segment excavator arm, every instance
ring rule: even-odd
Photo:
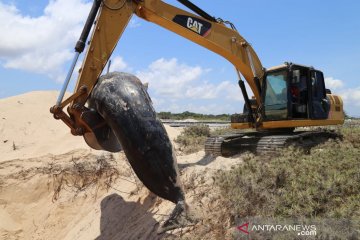
[[[84,106],[95,85],[133,14],[141,18],[161,26],[222,56],[233,64],[240,78],[240,72],[249,85],[259,106],[261,99],[261,87],[265,72],[257,55],[249,43],[233,28],[227,27],[224,21],[213,18],[206,15],[201,16],[193,14],[165,3],[160,0],[95,0],[91,11],[88,20],[85,25],[84,30],[75,48],[76,52],[73,64],[57,103],[51,110],[55,118],[61,119],[71,128],[71,132],[75,135],[82,135],[87,132],[92,130],[81,117],[86,108]],[[84,48],[87,36],[93,23],[95,25],[89,43],[84,61],[80,70],[74,94],[64,101],[62,99],[76,61],[80,53]],[[194,6],[187,0],[179,0],[179,2],[186,3],[188,7]],[[69,116],[62,109],[69,104],[68,110]],[[195,10],[203,11],[196,7]]]

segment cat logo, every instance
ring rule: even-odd
[[[209,34],[211,27],[211,23],[208,22],[202,19],[201,19],[194,17],[183,15],[176,15],[173,20],[176,23],[200,35],[205,37]]]
[[[187,24],[187,28],[191,29],[193,31],[198,33],[199,35],[201,32],[201,30],[203,26],[203,24],[195,20],[194,20],[190,17],[188,17]]]

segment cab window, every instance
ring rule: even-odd
[[[287,102],[288,98],[287,89],[287,71],[283,70],[285,71],[280,71],[268,73],[266,80],[266,84],[265,109],[265,113],[268,118],[273,119],[283,119],[287,117]]]

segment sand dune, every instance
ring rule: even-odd
[[[174,205],[155,196],[142,186],[133,173],[123,153],[112,154],[101,151],[90,150],[81,137],[75,137],[70,134],[69,130],[62,122],[54,120],[48,109],[54,103],[57,96],[57,92],[32,92],[0,100],[0,239],[153,239],[178,237],[177,231],[160,235],[155,234],[159,224],[173,209]],[[240,158],[230,160],[221,158],[211,159],[204,158],[204,152],[177,157],[188,203],[200,217],[208,210],[201,208],[211,200],[207,196],[200,201],[193,196],[209,191],[213,184],[211,176],[216,170],[228,168],[241,162]],[[165,126],[171,140],[179,134],[180,130]],[[111,177],[115,168],[117,178]]]
[[[55,90],[50,92],[32,92],[4,99],[0,99],[0,153],[1,151],[0,161],[3,161],[16,158],[27,158],[39,156],[46,154],[61,154],[72,150],[81,148],[86,149],[90,149],[83,140],[82,137],[76,137],[72,136],[68,127],[60,121],[55,120],[49,110],[51,106],[55,103],[58,94]]]

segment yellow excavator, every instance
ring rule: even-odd
[[[212,16],[188,0],[177,0],[194,13],[190,13],[159,0],[95,0],[80,37],[75,47],[75,56],[56,104],[50,110],[56,119],[60,119],[70,128],[73,135],[83,136],[89,146],[96,149],[114,152],[123,150],[140,179],[154,193],[177,204],[176,208],[169,219],[176,219],[177,215],[185,209],[184,196],[178,176],[178,172],[172,147],[162,124],[157,118],[146,89],[135,76],[123,73],[110,73],[100,77],[126,26],[134,14],[141,18],[161,26],[222,56],[233,64],[238,77],[239,86],[245,102],[243,114],[234,114],[231,118],[231,127],[235,129],[251,129],[256,131],[211,137],[206,141],[205,150],[208,154],[229,156],[246,147],[250,147],[261,153],[273,152],[280,148],[294,143],[303,146],[312,146],[324,138],[336,137],[335,133],[324,131],[293,131],[299,127],[322,126],[343,124],[344,120],[343,103],[341,98],[333,94],[325,86],[323,73],[315,68],[288,62],[279,66],[265,69],[252,47],[238,32],[233,23]],[[79,73],[74,93],[68,99],[62,100],[80,54],[87,44],[87,51]],[[253,97],[249,98],[244,79],[250,87]],[[93,28],[91,39],[87,38]],[[171,220],[164,225],[171,225]],[[63,110],[67,106],[67,113]]]

